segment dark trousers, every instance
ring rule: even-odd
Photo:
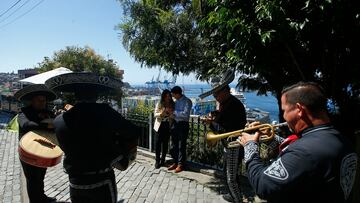
[[[20,160],[24,173],[26,179],[27,191],[30,203],[41,203],[46,202],[45,200],[46,196],[44,193],[44,180],[47,168],[42,168],[30,165]]]
[[[234,148],[224,148],[224,171],[229,192],[233,199],[233,202],[237,203],[242,202],[241,192],[239,182],[239,173],[240,165],[243,155],[243,151],[244,151],[242,147],[238,147]]]
[[[173,131],[172,132],[172,154],[175,164],[180,164],[184,165],[186,162],[186,153],[187,139],[189,131],[189,123],[187,122],[175,122]]]
[[[160,153],[161,155],[161,160],[164,164],[165,161],[165,158],[168,150],[168,146],[170,135],[170,131],[169,122],[167,121],[163,122],[162,122],[158,130],[156,142],[156,162],[159,162],[160,160]]]
[[[117,191],[114,172],[112,169],[111,171],[105,174],[99,175],[94,175],[78,177],[70,177],[70,197],[72,203],[117,203]]]

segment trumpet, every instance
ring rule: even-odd
[[[260,142],[265,142],[269,141],[273,139],[275,135],[275,129],[281,127],[287,126],[286,122],[274,125],[268,124],[261,124],[256,126],[230,132],[220,134],[216,134],[212,132],[208,132],[206,136],[206,139],[209,145],[214,145],[221,139],[227,138],[228,140],[232,138],[241,136],[241,133],[246,132],[260,131],[264,133],[259,139]],[[228,148],[239,147],[240,145],[241,144],[237,141],[233,141],[228,143]]]

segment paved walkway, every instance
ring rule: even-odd
[[[160,169],[155,169],[153,165],[153,159],[139,155],[135,163],[130,166],[126,171],[122,171],[115,170],[118,193],[118,202],[173,202],[216,203],[226,202],[220,197],[224,190],[224,186],[219,179],[204,174],[187,171],[176,174],[172,172],[168,172],[164,167]],[[22,173],[17,151],[17,133],[8,132],[0,129],[0,203],[19,202],[28,203],[25,184],[25,180]],[[56,197],[59,202],[70,202],[68,179],[62,168],[62,164],[48,169],[45,180],[45,193],[49,196]],[[249,200],[253,200],[253,194],[249,194]],[[248,200],[244,199],[245,203]]]
[[[21,183],[22,185],[21,176],[21,168],[18,156],[17,148],[18,138],[18,134],[10,132],[4,130],[0,130],[0,190],[0,202],[8,203],[12,202],[17,203],[22,202],[21,190],[22,188]]]
[[[118,202],[198,202],[224,202],[220,197],[216,191],[213,191],[194,180],[189,179],[173,173],[165,171],[165,169],[156,169],[151,165],[148,164],[146,158],[140,156],[137,161],[133,164],[125,171],[121,172],[116,169],[116,178],[118,193]],[[61,202],[70,202],[69,197],[69,191],[67,175],[62,171],[61,164],[48,170],[45,181],[45,191],[48,196],[56,197]]]

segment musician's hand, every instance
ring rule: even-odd
[[[214,119],[207,117],[200,119],[205,123],[209,125],[210,123],[211,125],[211,123]]]
[[[259,121],[255,121],[251,123],[248,125],[248,128],[254,127],[261,124]]]
[[[245,133],[240,134],[242,135],[238,137],[237,141],[243,146],[245,146],[247,142],[252,141],[258,142],[259,138],[261,134],[260,132],[256,132],[255,134],[250,134],[243,132]]]
[[[164,117],[167,116],[167,112],[166,111],[162,111],[160,114],[160,117]]]
[[[73,109],[73,105],[69,104],[67,104],[64,106],[64,110],[67,111],[71,109],[72,107]]]

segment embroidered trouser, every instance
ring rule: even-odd
[[[111,171],[106,174],[96,175],[77,177],[70,177],[70,192],[71,202],[74,203],[117,203],[117,191],[114,173],[112,169]]]
[[[224,149],[225,153],[224,152],[225,162],[225,170],[227,183],[229,190],[230,194],[232,197],[234,202],[238,203],[239,202],[243,202],[240,200],[242,200],[239,186],[238,182],[239,162],[240,151],[240,147],[235,147],[237,148],[226,148]]]
[[[46,201],[46,196],[44,193],[44,180],[47,168],[42,168],[30,165],[22,161],[20,161],[23,168],[24,174],[26,179],[27,191],[30,203],[41,203]]]

